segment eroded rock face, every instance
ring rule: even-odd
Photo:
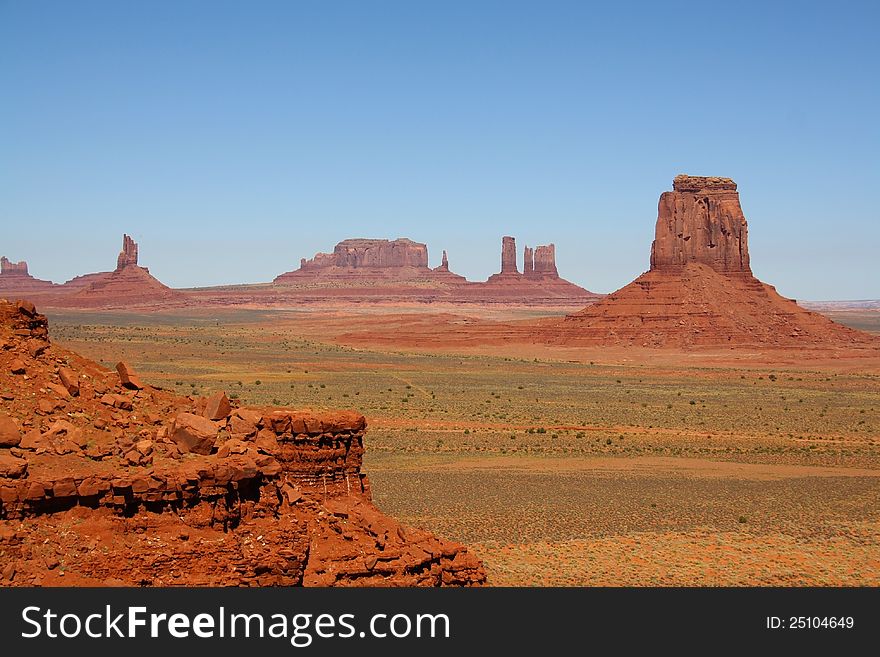
[[[518,273],[516,251],[515,238],[510,236],[503,236],[502,241],[501,268],[501,274],[510,273]]]
[[[536,247],[534,253],[534,261],[533,272],[536,276],[552,278],[558,276],[555,257],[555,244],[541,245]]]
[[[58,287],[52,282],[35,278],[29,274],[27,262],[23,260],[19,262],[13,262],[4,256],[0,260],[0,292],[6,293],[13,292],[30,295],[36,293],[50,292]]]
[[[9,260],[4,256],[0,258],[0,275],[7,276],[29,276],[27,262],[23,260],[17,263]]]
[[[528,246],[524,246],[524,261],[523,274],[527,277],[534,273],[535,264],[534,257],[534,250]]]
[[[748,253],[747,226],[740,204],[736,183],[728,178],[678,175],[673,182],[673,191],[662,193],[659,203],[655,237],[651,253],[651,270],[678,270],[690,263],[702,263],[721,273],[751,273]]]
[[[0,555],[10,574],[3,585],[32,585],[387,586],[479,585],[486,581],[483,566],[465,548],[423,531],[404,527],[372,505],[368,478],[361,471],[366,420],[354,411],[320,412],[271,408],[235,408],[223,392],[196,400],[146,385],[136,389],[125,388],[120,375],[48,342],[46,319],[29,304],[0,302],[0,387],[4,392],[0,445]],[[79,394],[73,397],[64,382],[75,377]],[[10,373],[20,363],[27,377]],[[71,529],[58,535],[61,524]]]
[[[442,252],[441,264],[433,270],[436,272],[449,272],[449,266],[447,252],[448,251],[444,250]]]
[[[406,267],[427,268],[428,264],[427,245],[402,238],[391,241],[384,239],[348,239],[337,244],[332,254],[320,253],[310,260],[304,260],[300,267],[305,270],[330,266],[355,269],[362,268],[395,268]]]
[[[132,265],[136,266],[138,262],[138,246],[132,238],[126,234],[124,234],[122,251],[118,254],[116,271],[119,271],[128,266]]]

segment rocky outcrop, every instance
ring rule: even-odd
[[[439,272],[449,272],[449,266],[447,252],[448,251],[444,250],[442,252],[441,264],[432,271]]]
[[[690,263],[702,263],[721,273],[751,273],[747,241],[747,224],[741,208],[736,183],[728,178],[679,175],[673,181],[673,191],[662,193],[659,203],[655,237],[651,252],[651,270],[675,271]]]
[[[532,248],[528,246],[524,246],[524,258],[523,273],[526,277],[530,277],[533,275],[535,266],[534,257],[534,252]]]
[[[555,244],[541,245],[535,248],[531,265],[531,272],[526,275],[528,276],[547,279],[559,278],[555,259]]]
[[[116,271],[119,271],[128,266],[136,266],[138,262],[138,246],[130,236],[124,233],[123,238],[123,247],[117,258],[117,264]]]
[[[678,176],[673,183],[674,191],[661,194],[654,242],[651,253],[651,269],[628,285],[566,319],[555,329],[542,329],[549,340],[569,344],[631,345],[644,347],[753,346],[772,347],[845,346],[877,343],[873,336],[839,325],[780,296],[775,289],[752,276],[749,263],[746,221],[741,209],[735,182],[727,178]]]
[[[504,236],[502,239],[501,266],[501,274],[519,273],[517,265],[515,238],[510,236]]]
[[[481,563],[462,546],[404,526],[379,511],[371,502],[369,480],[361,470],[366,419],[355,411],[321,412],[273,408],[236,408],[221,391],[207,398],[181,397],[147,384],[136,390],[123,386],[123,371],[111,371],[49,342],[46,319],[29,304],[0,301],[0,389],[4,398],[0,424],[0,546],[6,583],[13,585],[364,586],[430,586],[483,584],[486,576]],[[78,396],[69,395],[63,381],[77,381]]]
[[[16,263],[9,260],[4,256],[0,258],[0,275],[8,277],[24,276],[25,277],[29,276],[27,262],[22,260],[22,261]]]

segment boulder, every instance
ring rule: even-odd
[[[0,447],[14,447],[19,445],[21,441],[21,431],[14,419],[8,415],[4,414],[0,414]]]
[[[218,433],[216,425],[205,417],[189,413],[181,413],[176,416],[171,429],[171,438],[177,445],[181,452],[186,453],[190,452],[205,455],[210,454],[214,446]]]
[[[116,365],[116,369],[119,375],[121,385],[126,388],[134,390],[139,390],[143,388],[138,376],[137,376],[132,367],[123,361],[121,361]]]
[[[71,396],[79,396],[80,388],[78,377],[72,370],[67,367],[60,367],[58,373],[61,383]]]
[[[214,393],[207,398],[205,407],[203,414],[208,420],[219,420],[226,419],[232,411],[231,405],[224,391],[219,391]]]

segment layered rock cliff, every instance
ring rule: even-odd
[[[366,422],[357,412],[316,413],[278,408],[237,408],[221,391],[207,398],[185,398],[146,384],[123,362],[113,372],[49,342],[46,319],[29,302],[0,303],[0,392],[4,401],[0,415],[0,548],[3,585],[156,585],[267,586],[274,585],[429,586],[482,584],[486,577],[480,562],[463,547],[399,524],[372,506],[368,478],[361,470]]]
[[[747,225],[740,203],[736,183],[728,178],[679,175],[673,180],[673,191],[664,192],[660,197],[655,237],[651,252],[651,270],[674,271],[690,263],[702,263],[721,273],[751,273],[747,240]]]

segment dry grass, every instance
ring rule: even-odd
[[[505,356],[411,353],[350,348],[320,341],[289,318],[276,323],[274,314],[234,311],[217,320],[183,315],[50,315],[54,339],[88,356],[130,360],[147,381],[191,395],[222,388],[245,403],[360,409],[369,420],[367,467],[379,506],[395,516],[469,544],[485,559],[495,584],[880,584],[880,484],[880,376],[866,372],[764,367],[711,367],[645,364],[610,365]],[[857,477],[826,471],[788,471],[792,465],[863,469]],[[721,463],[713,472],[694,474],[692,458]],[[765,464],[770,475],[740,469],[741,463]],[[601,458],[595,467],[572,467],[573,460]],[[658,457],[671,457],[672,465],[652,462]]]

